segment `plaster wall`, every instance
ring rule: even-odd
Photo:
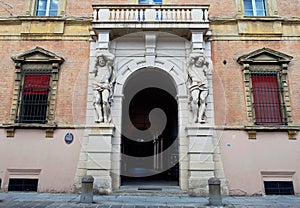
[[[260,195],[264,194],[264,188],[263,181],[266,180],[279,180],[277,181],[288,180],[293,181],[295,194],[300,194],[300,168],[299,164],[300,156],[300,139],[299,134],[297,140],[289,140],[286,132],[257,132],[257,140],[249,140],[246,131],[231,131],[218,131],[217,136],[219,140],[222,159],[229,192],[232,195]]]
[[[2,187],[5,191],[8,187],[9,178],[32,178],[39,179],[38,186],[38,192],[69,192],[73,191],[74,178],[79,156],[81,145],[81,140],[84,131],[81,129],[73,129],[55,130],[53,138],[45,138],[45,134],[44,130],[35,130],[31,129],[25,130],[16,130],[14,138],[6,138],[6,132],[1,129],[0,132],[0,159],[0,177],[2,180]],[[65,133],[72,133],[74,136],[74,141],[70,144],[66,144],[64,140]]]

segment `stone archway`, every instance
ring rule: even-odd
[[[190,122],[191,115],[187,82],[187,61],[193,47],[198,46],[204,47],[204,51],[207,57],[210,57],[210,46],[209,42],[204,42],[200,37],[199,42],[193,43],[178,36],[165,33],[150,31],[131,34],[128,36],[124,36],[109,42],[109,33],[104,31],[106,35],[100,38],[107,37],[103,42],[91,42],[91,59],[88,94],[87,115],[87,121],[85,133],[76,176],[78,182],[84,174],[92,175],[95,179],[94,186],[101,193],[109,193],[113,190],[120,189],[121,182],[122,138],[123,106],[126,94],[126,87],[128,83],[132,82],[134,76],[145,70],[151,72],[159,72],[162,76],[155,76],[163,79],[147,87],[167,89],[163,85],[171,86],[170,93],[177,103],[178,127],[178,138],[179,184],[180,189],[187,191],[192,195],[207,195],[207,179],[216,175],[218,178],[224,178],[221,161],[216,162],[213,160],[219,156],[218,145],[215,140],[214,125],[214,116],[212,86],[212,75],[207,75],[209,92],[206,111],[207,123],[196,123]],[[95,123],[92,90],[91,84],[93,80],[92,72],[96,56],[96,49],[101,46],[108,46],[110,52],[115,55],[114,68],[116,78],[114,87],[113,100],[111,107],[111,115],[112,119],[111,123]],[[132,88],[142,90],[138,82]],[[146,76],[144,77],[149,77],[151,73]]]
[[[124,88],[124,97],[122,105],[121,158],[121,185],[151,185],[160,186],[179,185],[178,140],[178,107],[176,97],[177,91],[171,79],[168,74],[159,69],[145,68],[133,73],[126,82]]]
[[[155,62],[155,67],[147,67],[145,63],[139,60],[132,60],[122,67],[119,71],[117,75],[114,98],[114,102],[112,108],[112,116],[114,123],[116,126],[116,133],[114,137],[116,145],[112,148],[119,151],[113,152],[113,158],[122,158],[122,149],[119,148],[122,147],[122,119],[124,111],[121,106],[123,107],[126,94],[126,86],[132,86],[137,92],[149,88],[158,88],[167,91],[172,96],[176,103],[176,119],[178,119],[176,128],[177,138],[176,144],[177,154],[176,159],[180,161],[180,158],[186,158],[187,153],[187,149],[180,148],[180,146],[187,146],[187,140],[185,134],[185,127],[189,121],[186,117],[188,113],[188,96],[184,78],[185,77],[184,70],[179,69],[175,64],[168,61],[162,62]],[[188,181],[187,174],[188,170],[180,167],[187,167],[187,161],[184,161],[177,166],[178,170],[174,171],[179,175],[175,177],[179,185],[182,190],[187,190],[187,185]],[[121,184],[122,160],[113,161],[112,167],[116,167],[117,169],[111,171],[114,173],[118,173],[113,175],[112,185],[114,189],[118,189]],[[143,76],[148,78],[143,81],[135,79],[138,75]],[[129,83],[134,80],[135,83]]]

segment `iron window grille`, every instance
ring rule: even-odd
[[[23,126],[22,123],[26,123],[25,127],[32,127],[36,124],[44,124],[39,126],[52,126],[56,125],[55,118],[55,113],[57,94],[60,67],[64,60],[63,58],[58,56],[55,54],[40,47],[36,47],[33,49],[26,51],[19,55],[11,57],[15,64],[15,79],[14,90],[12,100],[12,105],[9,124],[21,123],[15,126]]]
[[[239,57],[237,62],[243,66],[242,70],[244,77],[244,81],[245,95],[247,122],[249,126],[253,127],[266,126],[274,126],[283,125],[290,126],[292,123],[292,118],[291,105],[289,91],[288,69],[288,65],[293,58],[293,57],[275,50],[268,48],[261,48]]]
[[[49,101],[50,84],[50,80],[51,76],[49,71],[35,70],[34,72],[29,70],[23,70],[21,73],[21,78],[19,96],[18,105],[19,105],[15,123],[46,123],[47,119],[47,110]]]
[[[252,71],[250,74],[251,78],[252,86],[251,90],[253,99],[254,121],[255,125],[288,125],[288,120],[286,114],[286,107],[283,96],[283,89],[281,83],[281,77],[279,71]]]
[[[264,183],[265,191],[266,195],[294,195],[294,191],[293,182],[291,181],[264,181]]]
[[[33,192],[37,192],[38,186],[38,179],[32,179],[22,178],[20,179],[9,179],[8,191],[20,191]]]

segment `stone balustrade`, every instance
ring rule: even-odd
[[[209,22],[209,15],[208,13],[209,9],[208,5],[197,6],[163,5],[151,5],[147,6],[143,5],[93,5],[93,22],[104,23],[111,22],[122,22],[127,23],[142,22],[149,23],[147,22],[156,23],[169,23],[167,22],[185,23],[202,22],[204,23]]]

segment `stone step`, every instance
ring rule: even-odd
[[[113,195],[122,196],[188,196],[188,195],[187,191],[184,191],[179,188],[179,186],[151,186],[147,185],[145,186],[120,186],[122,187],[118,190],[114,190],[113,193]]]

